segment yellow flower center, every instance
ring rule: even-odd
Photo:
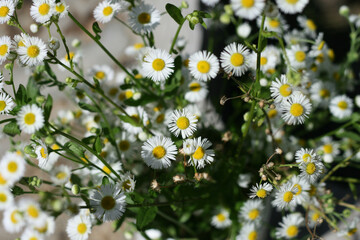
[[[306,21],[306,25],[310,30],[314,31],[318,28],[317,27],[313,21],[309,19],[307,20]]]
[[[35,118],[36,120],[35,114],[31,113],[27,113],[24,117],[24,120],[25,124],[30,125],[34,124],[35,122]]]
[[[197,68],[199,72],[205,74],[203,73],[208,73],[210,70],[210,64],[206,61],[202,60],[198,62],[197,67]]]
[[[298,103],[294,103],[291,105],[290,112],[293,116],[298,117],[302,115],[304,111],[304,109],[302,105]]]
[[[333,152],[333,148],[331,144],[325,144],[323,147],[323,151],[327,154],[331,154]]]
[[[270,19],[268,23],[270,27],[274,28],[278,28],[280,24],[280,22],[276,19]]]
[[[50,147],[54,150],[59,150],[60,148],[60,146],[56,144],[54,144]]]
[[[286,232],[289,237],[293,237],[297,236],[298,232],[298,227],[294,225],[292,225],[289,227],[288,228]]]
[[[87,228],[86,224],[82,223],[80,223],[77,227],[77,229],[78,233],[82,234],[86,233],[87,229]]]
[[[62,180],[66,178],[67,177],[67,173],[63,172],[59,172],[56,174],[56,178],[60,180]]]
[[[112,14],[113,12],[113,8],[110,6],[108,6],[103,9],[103,14],[104,16],[108,16]]]
[[[1,6],[0,9],[0,17],[6,17],[8,14],[10,10],[7,6]]]
[[[347,234],[348,236],[352,236],[357,232],[357,228],[352,228],[351,230],[350,228]]]
[[[268,111],[268,117],[270,118],[274,118],[277,114],[277,110],[276,109],[272,109]]]
[[[8,45],[6,44],[4,44],[0,46],[0,54],[1,56],[5,56],[7,54],[8,50]]]
[[[260,189],[256,192],[256,196],[258,196],[260,198],[264,198],[268,195],[267,194],[266,190],[262,189]]]
[[[147,24],[150,23],[151,19],[151,15],[149,13],[145,12],[142,13],[138,15],[138,19],[139,23],[143,24]]]
[[[40,5],[38,10],[39,10],[40,15],[44,15],[43,16],[48,14],[50,10],[50,5],[46,3],[44,3]]]
[[[101,203],[102,208],[106,210],[110,210],[114,208],[116,204],[116,203],[115,199],[111,196],[106,196],[102,198]]]
[[[106,75],[105,72],[101,71],[99,71],[95,73],[95,77],[100,80],[103,80],[104,79]]]
[[[226,219],[225,215],[221,213],[216,216],[218,221],[221,222],[225,221]]]
[[[320,97],[322,98],[326,98],[330,97],[330,91],[326,89],[321,89],[319,92]]]
[[[248,240],[257,240],[257,232],[255,231],[251,231],[253,232],[250,232],[248,236]]]
[[[7,182],[7,180],[3,178],[2,174],[0,172],[0,185],[5,185]]]
[[[62,4],[57,5],[55,8],[55,9],[58,13],[62,13],[65,9],[65,5],[61,3]]]
[[[305,153],[302,157],[303,161],[306,162],[311,161],[311,155],[307,153]]]
[[[348,105],[346,101],[339,101],[337,105],[341,110],[346,110],[348,107]]]
[[[205,152],[203,148],[202,147],[198,147],[192,156],[193,156],[194,159],[199,160],[203,158],[205,154]]]
[[[316,221],[320,218],[320,214],[317,212],[316,212],[312,214],[311,218],[314,222],[318,222]]]
[[[70,57],[70,61],[71,60],[74,58],[75,53],[73,52],[69,52],[69,55],[67,53],[65,56],[65,60],[68,61],[69,61],[69,57]]]
[[[325,42],[323,41],[322,40],[318,46],[317,50],[319,50],[319,51],[323,49]]]
[[[130,180],[127,180],[122,183],[122,188],[125,190],[127,190],[131,188],[131,184]]]
[[[119,142],[119,147],[121,151],[126,151],[130,148],[130,144],[127,140],[123,140]]]
[[[6,102],[2,100],[0,102],[0,112],[4,110],[6,106]]]
[[[11,222],[15,224],[19,223],[18,222],[19,211],[15,210],[11,213],[10,218]]]
[[[244,58],[242,54],[238,53],[234,53],[234,55],[233,53],[230,59],[232,65],[236,67],[238,67],[242,65],[243,65],[244,61]]]
[[[33,236],[28,239],[30,240],[39,240],[37,237]]]
[[[328,56],[329,57],[331,61],[333,61],[335,57],[335,53],[334,53],[333,49],[329,49],[327,52]]]
[[[152,64],[153,69],[156,71],[162,71],[165,67],[165,61],[162,59],[158,58],[154,60]]]
[[[43,234],[47,232],[48,231],[48,227],[46,222],[45,225],[45,226],[39,228],[35,228],[35,230],[39,231],[38,232]]]
[[[102,158],[106,158],[108,154],[107,151],[102,151],[100,154],[100,155]]]
[[[139,121],[140,123],[140,118],[138,114],[135,114],[131,115],[131,118],[138,123]]]
[[[196,92],[200,91],[201,87],[202,86],[198,83],[194,82],[190,84],[189,87],[190,91]]]
[[[152,153],[155,158],[159,159],[163,158],[166,154],[166,151],[164,147],[162,146],[157,146],[153,149]]]
[[[27,51],[27,55],[32,58],[36,58],[39,55],[40,51],[39,47],[35,45],[31,45],[33,46],[28,47]]]
[[[125,93],[125,98],[128,99],[132,98],[134,94],[132,90],[126,90]]]
[[[283,200],[288,203],[291,201],[292,201],[294,194],[292,192],[288,191],[286,192],[285,192],[283,196]]]
[[[28,207],[27,210],[28,215],[33,218],[37,218],[39,216],[39,212],[37,208],[36,207],[31,205],[31,206]]]
[[[160,124],[161,123],[163,122],[165,118],[165,114],[161,114],[159,115],[158,115],[156,119],[156,123]]]
[[[144,47],[144,44],[142,43],[137,43],[132,46],[137,50],[138,50]]]
[[[3,193],[0,193],[0,202],[4,202],[3,203],[7,201],[7,195]]]
[[[306,169],[306,173],[310,175],[314,174],[314,173],[316,170],[316,165],[313,163],[309,163],[308,165],[307,163]]]
[[[25,45],[23,42],[23,40],[21,40],[17,43],[18,47],[24,47]]]
[[[315,195],[317,191],[316,187],[313,185],[312,184],[309,191],[308,191],[310,196],[315,196]]]
[[[12,173],[15,173],[16,172],[18,168],[18,164],[14,161],[10,161],[12,162],[9,162],[7,168],[8,166],[8,171]]]
[[[42,158],[46,158],[47,156],[46,152],[45,154],[45,149],[43,148],[40,149],[40,154]]]
[[[260,65],[266,65],[268,61],[269,60],[265,57],[261,57],[260,61]]]
[[[259,210],[256,209],[252,209],[248,214],[249,219],[254,220],[259,216]]]
[[[323,53],[321,53],[316,57],[316,61],[320,63],[322,63],[324,61],[324,57]]]
[[[296,61],[301,62],[303,62],[305,60],[306,56],[305,52],[301,51],[297,51],[295,54],[295,57]]]
[[[190,122],[188,118],[184,116],[181,117],[180,116],[176,122],[177,127],[182,130],[186,129],[190,126]]]
[[[297,189],[297,192],[295,194],[296,196],[301,194],[302,190],[302,188],[299,184],[295,184],[293,187],[293,189]]]
[[[242,0],[241,2],[243,7],[248,8],[250,8],[254,6],[254,0]]]
[[[292,90],[289,84],[283,84],[279,89],[279,91],[281,95],[281,96],[285,97],[289,96],[292,92]]]

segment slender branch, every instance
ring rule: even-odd
[[[188,233],[194,237],[196,236],[196,233],[184,224],[173,218],[159,210],[157,211],[158,215],[162,217],[170,222],[171,222],[177,225],[187,232]]]
[[[340,168],[345,167],[347,163],[351,158],[357,154],[357,152],[353,154],[337,164],[332,170],[328,172],[328,173],[325,177],[321,179],[320,183],[326,182],[325,181],[329,178],[330,178],[331,175]]]
[[[185,21],[185,20],[180,24],[179,25],[173,40],[169,51],[169,54],[172,54],[173,50],[174,47],[180,31]]]

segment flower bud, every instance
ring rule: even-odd
[[[185,9],[189,8],[189,6],[188,2],[184,1],[182,1],[181,4],[181,8]]]
[[[250,113],[248,112],[246,112],[243,117],[244,121],[248,121],[250,116]]]
[[[50,136],[47,136],[44,141],[46,145],[50,145],[54,144],[55,140],[54,137]]]
[[[10,52],[7,57],[7,60],[12,61],[16,59],[17,57],[17,53],[16,52],[10,51]]]
[[[230,15],[229,15],[225,13],[221,15],[220,18],[220,22],[227,25],[228,24],[231,22]]]
[[[349,7],[345,5],[342,5],[339,9],[339,14],[344,17],[348,17],[350,12]]]
[[[40,105],[44,103],[45,99],[45,97],[43,96],[37,96],[36,99],[36,103],[38,103]]]
[[[135,100],[139,100],[141,97],[142,96],[140,92],[136,92],[136,94],[135,92],[132,98]]]
[[[78,184],[74,184],[71,189],[71,190],[74,195],[78,195],[80,192],[80,188]]]
[[[30,154],[34,153],[34,150],[32,146],[31,145],[27,145],[26,147],[25,145],[24,151],[25,153],[30,155]]]
[[[8,70],[12,70],[11,69],[13,65],[12,63],[9,63],[5,65],[4,68]]]
[[[78,39],[74,39],[71,43],[71,45],[75,48],[80,47],[81,43],[82,42]]]
[[[194,25],[198,24],[200,21],[198,17],[194,16],[192,16],[189,21]]]
[[[224,9],[225,13],[229,15],[233,15],[233,10],[230,4],[226,5],[225,4]]]
[[[146,141],[148,139],[148,135],[144,132],[140,132],[138,135],[138,138],[142,141]]]
[[[63,209],[63,204],[61,200],[57,199],[53,201],[52,200],[51,206],[54,211],[59,212]]]
[[[60,43],[58,39],[57,38],[53,38],[53,37],[49,40],[48,45],[49,49],[53,50],[54,51],[58,50],[60,46]]]
[[[268,85],[268,80],[264,78],[261,78],[259,82],[260,84],[260,86],[265,87]]]
[[[30,31],[33,33],[37,33],[38,31],[38,25],[34,23],[30,25]]]

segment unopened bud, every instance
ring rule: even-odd
[[[269,162],[267,165],[268,168],[272,168],[274,165],[274,163],[273,162]]]
[[[68,85],[69,84],[73,83],[74,81],[72,78],[68,77],[65,79],[65,81]]]
[[[38,31],[38,25],[36,24],[31,24],[30,27],[30,31],[33,33],[37,33]]]
[[[259,100],[259,104],[258,102],[260,108],[263,108],[264,106],[264,101],[262,99],[260,102]]]
[[[61,200],[57,199],[53,201],[52,201],[51,205],[52,209],[56,212],[60,212],[62,210],[63,206],[63,204]]]
[[[264,169],[262,168],[260,168],[259,173],[263,173]]]
[[[267,179],[266,175],[262,175],[261,178],[263,181],[267,181]]]
[[[53,50],[54,51],[58,50],[60,47],[60,43],[58,39],[57,38],[53,38],[53,37],[49,40],[48,45],[49,49]]]
[[[220,18],[220,22],[227,25],[228,24],[232,21],[231,20],[230,15],[229,15],[225,13],[221,15]]]
[[[12,70],[11,69],[13,65],[12,63],[7,63],[9,64],[5,64],[4,68],[8,70]]]
[[[9,53],[7,57],[7,60],[12,61],[16,59],[17,57],[17,53],[12,51],[10,52]]]
[[[220,104],[222,105],[226,104],[224,103],[229,99],[225,96],[223,96],[220,100]]]
[[[37,96],[36,98],[36,102],[40,105],[44,103],[45,99],[45,97],[43,96]]]
[[[71,44],[74,48],[80,47],[81,43],[82,42],[78,39],[74,39]]]
[[[345,5],[342,5],[339,9],[339,14],[344,17],[348,17],[349,15],[349,11],[350,13],[349,7]]]
[[[248,121],[250,117],[250,113],[248,112],[246,112],[243,117],[244,121]]]
[[[244,98],[244,102],[249,102],[250,100],[250,98],[248,96]]]
[[[185,9],[189,8],[189,6],[188,2],[184,1],[182,1],[181,4],[181,8]]]
[[[46,145],[50,145],[54,144],[55,140],[54,137],[50,136],[47,136],[44,141]]]
[[[273,104],[271,104],[270,107],[270,109],[275,109],[277,107]]]
[[[233,10],[230,4],[224,6],[225,13],[229,15],[233,15]]]
[[[279,148],[276,148],[275,153],[280,155],[281,154],[284,152]]]
[[[200,21],[198,17],[194,16],[192,16],[189,21],[194,25],[198,24]]]
[[[72,193],[75,195],[79,194],[80,192],[80,188],[78,184],[74,184],[71,189]]]

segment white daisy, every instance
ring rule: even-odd
[[[145,56],[142,66],[143,66],[143,72],[146,77],[150,78],[155,82],[163,82],[168,79],[173,72],[174,72],[173,67],[174,69],[174,59],[165,50],[159,49],[151,49]]]
[[[238,186],[242,188],[248,189],[249,185],[251,181],[251,174],[249,173],[245,173],[243,174],[239,174],[237,181]]]
[[[299,16],[298,15],[297,20],[299,24],[303,29],[303,32],[307,35],[313,38],[315,38],[316,34],[317,27],[313,20],[310,19],[305,17],[306,16]]]
[[[192,155],[195,151],[196,150],[194,144],[194,140],[192,139],[187,139],[183,141],[183,150],[186,155]]]
[[[250,53],[248,49],[244,46],[241,44],[231,43],[225,47],[223,52],[222,52],[220,57],[221,61],[221,65],[224,70],[227,74],[233,74],[233,75],[238,77],[243,75],[249,68],[249,61]]]
[[[198,120],[194,114],[192,114],[187,110],[185,109],[181,109],[183,110],[175,110],[172,114],[169,119],[168,127],[171,133],[172,132],[175,136],[179,137],[180,132],[183,139],[184,139],[192,135],[196,130],[196,124]]]
[[[126,107],[125,111],[126,111],[128,115],[136,121],[136,122],[145,126],[149,123],[148,115],[145,111],[141,106],[137,106],[139,107]],[[142,133],[142,128],[137,126],[133,126],[132,124],[125,122],[123,124],[123,129],[132,134],[139,134],[141,131]]]
[[[273,48],[269,46],[268,46],[261,52],[260,63],[260,68],[263,73],[273,73],[275,70],[276,66],[278,62],[277,56],[275,55],[274,54]],[[257,67],[257,54],[253,52],[251,55],[251,66],[255,71]]]
[[[42,142],[38,142],[38,145],[36,145],[35,150],[36,156],[37,154],[38,164],[41,169],[42,168],[46,165],[49,158],[48,149],[47,151],[47,146]]]
[[[288,28],[288,26],[285,21],[284,18],[281,17],[281,15],[277,15],[279,16],[271,17],[265,17],[264,28],[270,31],[276,32],[281,34],[287,30]],[[257,24],[260,28],[261,24],[261,18],[257,18]]]
[[[205,83],[200,81],[194,81],[196,80],[192,81],[187,85],[188,89],[188,90],[185,94],[185,99],[191,103],[194,103],[199,102],[205,99],[208,93],[208,91],[207,87]]]
[[[333,98],[330,102],[329,108],[332,115],[340,119],[346,118],[350,116],[352,114],[353,108],[353,103],[352,99],[351,99],[345,95],[341,95]]]
[[[71,60],[73,64],[79,63],[79,62],[81,58],[82,57],[80,53],[76,52],[70,51],[68,55],[67,52],[64,57],[60,60],[62,63],[68,67],[70,67],[70,60]],[[59,65],[59,69],[63,71],[64,69],[65,71],[64,67],[60,66]]]
[[[319,158],[318,157],[313,149],[307,149],[301,148],[300,150],[296,151],[295,156],[296,163],[301,164],[301,163],[305,163],[315,161]]]
[[[298,204],[302,204],[306,203],[310,199],[308,191],[310,190],[310,183],[305,179],[295,175],[290,180],[290,181],[292,184],[295,191],[296,191],[295,196],[295,202],[296,200]]]
[[[278,238],[293,239],[297,237],[299,233],[299,229],[303,224],[304,223],[304,219],[300,213],[294,213],[284,216],[283,218],[279,228],[276,228],[276,237]]]
[[[14,201],[14,198],[11,192],[6,188],[0,188],[0,210],[4,210],[13,205]]]
[[[293,86],[289,83],[287,78],[286,75],[282,74],[279,80],[277,77],[276,80],[271,83],[270,91],[271,93],[271,97],[274,98],[274,99],[276,103],[280,103],[288,99],[293,93]]]
[[[107,0],[100,2],[96,7],[93,12],[95,20],[102,23],[106,23],[110,21],[117,12],[121,9],[121,5],[118,3],[112,3],[111,1]]]
[[[67,15],[69,6],[67,5],[63,2],[60,2],[56,4],[55,9],[55,14],[59,15],[59,18],[62,18],[66,16]]]
[[[259,240],[260,231],[258,232],[254,223],[244,223],[240,231],[239,235],[236,236],[236,240]]]
[[[282,117],[287,124],[292,125],[303,124],[305,119],[306,118],[307,118],[311,111],[312,107],[310,101],[306,96],[299,92],[295,92],[288,100],[289,101],[282,102],[281,108],[283,113]]]
[[[91,69],[88,75],[89,75],[89,78],[93,78],[97,79],[100,83],[111,81],[113,80],[114,76],[114,70],[110,67],[107,65],[94,65]]]
[[[8,55],[9,55],[10,51],[10,50],[12,47],[12,42],[10,37],[8,36],[3,36],[1,37],[0,38],[0,64],[1,64],[6,60]],[[1,11],[1,8],[0,10]],[[1,12],[0,13],[1,15]]]
[[[122,158],[124,158],[132,156],[137,148],[135,147],[137,146],[135,137],[133,135],[126,133],[128,132],[123,131],[117,138],[117,144],[121,153]]]
[[[40,208],[40,207],[39,203],[32,199],[28,198],[24,198],[19,200],[19,209],[20,209],[23,214],[24,212],[25,219],[28,223],[32,223],[39,221],[41,216],[43,213]]]
[[[139,5],[133,8],[129,14],[129,24],[134,31],[141,34],[145,33],[149,33],[153,31],[160,23],[160,18],[161,16],[159,11],[153,6],[148,4],[140,3]]]
[[[121,218],[121,217],[125,211],[126,204],[125,199],[126,197],[119,186],[111,184],[101,185],[100,189],[92,192],[89,198],[91,207],[95,208],[95,212],[94,214],[96,217],[104,222],[109,221],[113,221]]]
[[[18,46],[17,52],[19,55],[20,62],[25,65],[32,66],[40,65],[43,61],[47,54],[46,44],[39,38],[37,37],[27,37],[22,39],[22,44]]]
[[[355,217],[351,222],[346,224],[345,229],[341,230],[337,233],[337,236],[344,237],[346,237],[348,239],[351,237],[355,238],[354,234],[358,233],[358,226],[360,221],[359,217]]]
[[[280,9],[282,11],[285,13],[289,14],[293,14],[302,12],[305,6],[308,4],[309,0],[276,0],[277,5]]]
[[[265,6],[265,1],[263,0],[231,0],[230,2],[236,16],[240,17],[245,19],[252,20],[259,16],[263,10]]]
[[[324,162],[328,163],[332,163],[334,159],[340,152],[339,147],[339,143],[335,142],[331,137],[325,136],[327,137],[324,137],[320,140],[324,143],[320,146],[319,150],[322,150],[324,153],[323,158]]]
[[[189,69],[192,76],[197,80],[203,81],[207,81],[216,77],[219,70],[219,62],[216,56],[209,52],[205,51],[198,51],[190,56],[189,61]]]
[[[29,228],[27,228],[23,233],[21,236],[21,240],[44,240],[44,238],[41,234],[36,231]]]
[[[318,82],[313,83],[310,88],[310,96],[313,103],[321,107],[327,107],[329,104],[332,93],[335,88],[334,87],[331,83],[327,82],[325,83],[321,81],[316,81]]]
[[[59,185],[63,185],[67,183],[70,179],[71,173],[71,168],[65,165],[59,165],[61,166],[57,166],[53,169],[52,169],[50,173],[50,177],[54,184]]]
[[[40,23],[44,23],[50,20],[51,16],[54,14],[55,2],[54,0],[33,0],[33,3],[30,9],[30,14],[33,19],[37,22]]]
[[[1,93],[0,91],[0,114],[7,114],[13,109],[14,103],[11,97],[5,93]]]
[[[310,183],[312,184],[316,182],[321,175],[323,174],[324,170],[324,164],[319,161],[314,161],[312,162],[308,162],[300,164],[299,169],[300,167],[301,174],[300,172],[300,177],[305,179]]]
[[[244,220],[248,222],[258,223],[261,219],[262,218],[261,214],[264,209],[264,204],[262,200],[258,199],[254,200],[247,200],[241,208],[239,214],[239,219]]]
[[[162,136],[154,136],[145,142],[142,147],[141,155],[146,164],[150,167],[156,169],[168,168],[171,164],[171,160],[176,160],[177,149],[175,145],[171,140],[172,139]]]
[[[295,68],[297,70],[302,69],[306,67],[307,53],[307,47],[305,47],[298,45],[293,45],[292,44],[291,49],[286,49],[287,54],[291,65],[291,67]]]
[[[17,124],[19,125],[20,129],[26,133],[31,134],[35,133],[37,130],[41,129],[44,125],[44,121],[43,110],[33,103],[32,105],[26,105],[22,107],[17,116]]]
[[[145,47],[144,43],[136,43],[132,45],[125,48],[125,53],[126,55],[134,57],[135,56],[138,54],[139,54],[140,49],[144,48]]]
[[[212,224],[215,228],[222,229],[226,228],[230,226],[232,222],[230,218],[229,217],[230,214],[228,210],[222,209],[218,214],[214,215],[211,219],[211,226]]]
[[[0,3],[0,24],[6,23],[11,17],[14,13],[15,7],[14,1],[12,0],[1,0]]]
[[[292,183],[288,181],[284,184],[280,186],[280,188],[276,191],[275,195],[275,199],[272,201],[272,205],[277,208],[280,209],[288,208],[292,209],[293,208],[297,205],[297,201],[295,200],[297,191],[299,191],[295,188],[294,188]]]
[[[25,170],[25,162],[24,158],[20,155],[16,153],[8,152],[6,152],[4,156],[2,158],[0,162],[0,172],[4,179],[9,182],[13,183],[17,181],[23,177]]]
[[[80,214],[76,216],[69,219],[67,223],[66,231],[70,240],[84,240],[88,239],[90,232],[91,234],[91,229],[92,225],[91,222],[90,217],[84,214]]]
[[[39,220],[34,223],[33,226],[34,230],[43,235],[44,235],[48,236],[53,234],[55,229],[55,220],[53,216],[49,216],[48,214],[44,213],[42,213],[39,218]]]
[[[254,187],[253,185],[250,191],[251,191],[249,197],[252,198],[258,197],[263,199],[264,198],[268,196],[271,191],[272,191],[273,187],[272,185],[266,182],[266,183],[259,184],[257,183]]]
[[[130,172],[127,172],[119,177],[121,177],[121,187],[124,192],[130,192],[134,191],[136,182],[133,175],[132,176]]]
[[[25,225],[24,217],[21,212],[19,208],[15,205],[11,205],[13,206],[10,206],[4,210],[3,221],[3,225],[6,231],[10,233],[17,233],[21,231],[21,230]]]
[[[201,137],[197,138],[195,138],[193,142],[195,150],[195,152],[191,155],[191,159],[189,161],[189,165],[193,165],[193,164],[199,169],[204,168],[206,163],[207,164],[211,164],[214,160],[214,150],[207,148],[211,147],[212,143],[205,138],[201,139]]]

